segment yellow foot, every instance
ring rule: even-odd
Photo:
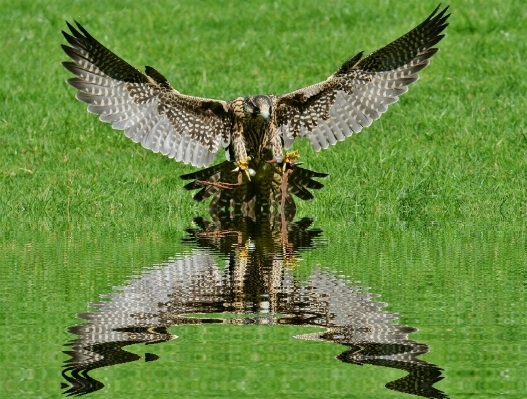
[[[245,160],[242,160],[236,161],[236,168],[232,171],[235,172],[244,172],[249,180],[251,180],[250,176],[254,176],[256,172],[251,168],[249,168],[249,164],[252,159],[249,155]]]
[[[296,163],[296,159],[300,158],[300,155],[298,150],[294,150],[296,151],[289,152],[285,154],[282,167],[283,173],[285,173],[287,166],[288,165],[292,166]]]

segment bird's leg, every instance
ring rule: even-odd
[[[266,162],[270,163],[274,163],[281,164],[282,168],[282,173],[285,173],[288,168],[290,169],[296,162],[294,161],[300,157],[298,150],[291,152],[286,152],[285,157],[283,154],[283,149],[282,138],[278,129],[274,129],[274,133],[271,134],[270,145],[273,156],[274,157],[270,160]]]
[[[270,146],[273,157],[271,160],[267,161],[269,163],[275,163],[282,164],[284,160],[283,153],[282,139],[277,130],[275,130],[275,134],[270,134],[273,136],[272,137],[270,141]]]
[[[244,172],[250,182],[250,177],[256,175],[256,171],[248,166],[252,159],[251,157],[247,155],[243,134],[243,128],[242,123],[238,122],[236,123],[232,138],[232,144],[236,166],[233,172],[238,172],[238,179],[237,183],[230,183],[218,181],[211,182],[209,181],[198,181],[198,184],[205,186],[213,186],[225,189],[233,189],[243,184],[243,174]]]
[[[255,175],[255,169],[249,168],[249,164],[252,159],[247,155],[244,138],[243,137],[243,127],[240,122],[240,124],[236,125],[236,132],[233,133],[232,144],[235,157],[235,163],[236,167],[232,172],[245,172],[246,176],[250,182],[250,177]]]

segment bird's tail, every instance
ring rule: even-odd
[[[281,174],[277,173],[267,173],[264,178],[254,179],[250,182],[244,180],[239,186],[235,186],[238,180],[237,174],[232,172],[233,166],[232,162],[224,161],[224,162],[202,170],[179,176],[184,180],[193,180],[183,187],[187,190],[199,190],[193,197],[194,200],[200,202],[213,197],[212,203],[225,203],[231,200],[235,203],[241,204],[250,202],[254,196],[262,195],[267,190],[259,190],[252,186],[257,184],[263,187],[269,187],[273,192],[269,193],[269,198],[256,198],[257,202],[268,203],[269,201],[272,206],[281,196],[281,192],[276,192],[276,187],[281,187],[281,181],[265,182],[265,178],[273,179],[281,178]],[[289,174],[287,184],[287,194],[288,198],[292,194],[303,200],[309,200],[314,198],[313,194],[308,190],[315,190],[323,188],[323,184],[313,179],[327,177],[328,174],[305,169],[294,165],[292,170]],[[226,183],[235,187],[224,188],[210,183]]]
[[[330,175],[328,174],[314,171],[294,166],[288,180],[288,193],[293,194],[297,197],[303,200],[309,200],[314,198],[313,194],[308,189],[314,190],[321,189],[325,186],[318,181],[314,180],[314,178],[324,178]]]

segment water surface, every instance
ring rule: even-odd
[[[426,223],[385,225],[326,219],[321,221],[299,215],[293,219],[203,216],[188,221],[186,229],[139,232],[74,233],[14,232],[2,235],[3,287],[1,380],[8,397],[55,397],[86,394],[91,397],[184,397],[207,398],[236,397],[348,398],[429,397],[524,398],[526,349],[525,308],[526,267],[525,234],[521,225],[500,226]]]

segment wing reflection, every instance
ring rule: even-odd
[[[391,323],[399,315],[381,310],[387,304],[374,300],[378,295],[367,292],[368,288],[336,276],[330,269],[312,268],[309,276],[299,277],[295,271],[301,252],[325,243],[320,239],[322,231],[311,227],[312,219],[305,217],[293,223],[291,215],[271,217],[220,215],[213,214],[212,222],[200,217],[194,220],[198,227],[186,229],[189,235],[185,240],[192,249],[190,253],[176,257],[146,270],[109,295],[102,296],[105,300],[90,305],[99,310],[77,315],[88,322],[68,328],[79,337],[68,343],[70,359],[64,363],[63,375],[70,385],[64,393],[68,395],[81,395],[100,390],[105,385],[89,376],[89,370],[139,360],[142,356],[123,350],[125,346],[138,343],[155,344],[178,338],[167,331],[169,327],[186,324],[220,323],[225,324],[275,324],[326,327],[326,332],[298,335],[298,339],[334,342],[348,348],[335,358],[346,363],[375,365],[405,370],[409,375],[385,385],[388,389],[429,398],[447,398],[445,394],[432,386],[441,379],[441,368],[417,358],[428,351],[428,346],[408,339],[408,334],[418,329]],[[157,360],[156,354],[148,353],[144,357],[145,361]],[[220,253],[225,260],[225,265],[217,264]],[[223,318],[211,316],[219,313],[229,313]]]

